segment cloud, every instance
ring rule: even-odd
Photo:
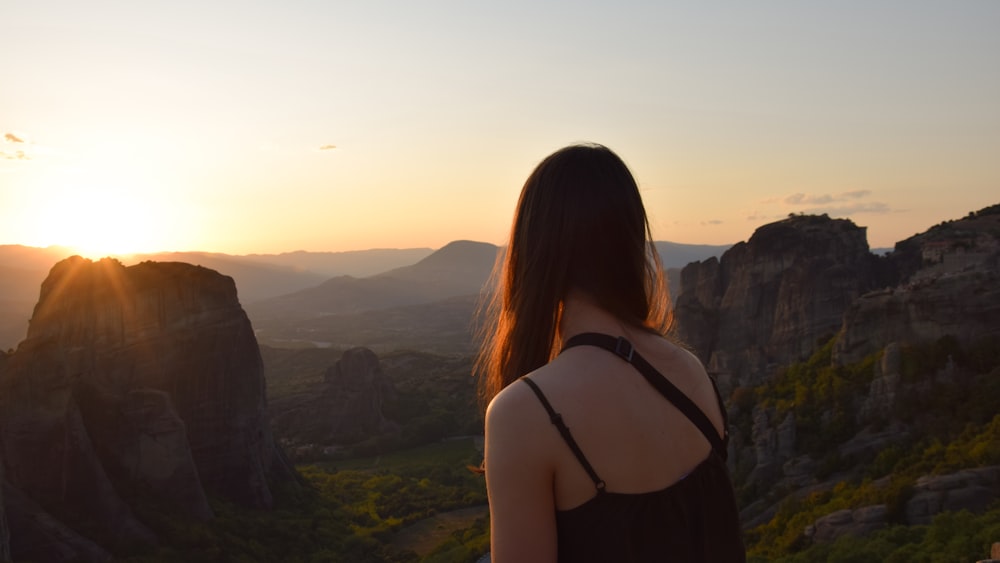
[[[812,194],[796,193],[785,197],[781,202],[786,206],[795,206],[794,212],[815,215],[824,214],[835,216],[847,216],[857,214],[884,214],[892,211],[888,205],[882,202],[869,202],[861,201],[872,194],[871,190],[854,190],[833,194]]]
[[[801,212],[805,214],[813,215],[826,214],[833,216],[845,216],[857,214],[883,214],[890,213],[891,209],[887,204],[880,202],[876,202],[864,203],[860,202],[847,205],[819,207],[804,209]]]
[[[833,197],[829,195],[808,195],[801,193],[797,193],[786,197],[783,202],[788,205],[811,204],[825,204],[834,201]]]
[[[31,157],[22,150],[16,150],[18,151],[10,152],[0,151],[0,159],[9,160],[31,160]]]
[[[706,225],[718,225],[723,224],[723,221],[717,219],[713,219],[711,220],[703,221],[702,220],[701,225],[705,226]]]
[[[799,205],[803,204],[810,205],[824,205],[836,202],[840,202],[865,198],[871,194],[871,190],[856,190],[839,193],[835,195],[823,194],[810,195],[802,193],[795,193],[784,198],[783,203],[790,205]]]
[[[323,144],[325,145],[320,146],[318,150],[322,151],[326,151],[333,150],[337,148],[336,145],[330,144]]]
[[[23,161],[32,160],[33,154],[36,154],[38,147],[31,143],[26,142],[22,137],[10,132],[6,132],[3,136],[3,145],[15,145],[6,150],[0,150],[0,160]]]

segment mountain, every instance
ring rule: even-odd
[[[136,255],[123,262],[128,265],[149,261],[158,262],[177,262],[193,264],[217,271],[233,278],[237,283],[238,296],[241,303],[247,303],[313,286],[322,282],[327,277],[321,273],[244,257],[215,253],[193,252],[171,252]]]
[[[371,249],[359,251],[327,252],[315,252],[299,251],[276,254],[251,254],[238,257],[243,260],[321,274],[325,278],[347,275],[362,277],[378,274],[400,266],[412,264],[430,255],[434,249],[426,248],[405,248],[401,249]]]
[[[973,523],[1000,498],[1000,421],[996,407],[1000,379],[1000,204],[933,227],[896,245],[892,252],[879,256],[869,253],[862,227],[825,216],[796,216],[760,227],[747,242],[736,245],[721,256],[685,266],[677,306],[677,335],[704,361],[727,397],[730,435],[729,458],[751,556],[761,560],[825,560],[833,551],[850,560],[881,560],[909,535],[923,533],[915,525],[936,524],[938,513],[968,510]],[[882,546],[877,557],[858,537],[866,536]],[[972,532],[958,529],[947,532],[959,536]],[[868,553],[868,559],[847,554]]]
[[[479,294],[486,283],[496,259],[498,247],[485,243],[456,240],[414,264],[365,278],[342,276],[330,279],[318,286],[248,305],[248,312],[257,328],[266,332],[274,321],[285,325],[331,315],[360,313],[366,311],[427,303],[462,295]]]
[[[476,308],[502,248],[487,243],[456,240],[416,263],[364,278],[344,276],[331,279],[316,287],[251,304],[246,307],[261,341],[273,346],[315,345],[340,347],[367,346],[379,351],[395,349],[424,349],[443,354],[471,354],[473,344],[470,330]],[[713,256],[729,247],[656,242],[665,264],[678,264],[691,257],[703,259]],[[667,272],[672,287],[678,287],[679,270],[671,267]]]
[[[430,249],[413,248],[409,249],[379,249],[345,252],[295,252],[275,255],[257,254],[243,256],[201,252],[169,252],[135,255],[121,258],[127,266],[145,261],[183,262],[201,265],[233,277],[238,288],[240,301],[244,304],[316,286],[332,276],[344,275],[365,276],[408,265],[430,254]],[[38,289],[51,267],[58,261],[73,255],[73,251],[63,247],[38,248],[16,245],[0,245],[0,350],[13,348],[23,339],[27,329],[27,322],[38,296]]]
[[[718,258],[733,245],[709,245],[685,244],[666,241],[656,241],[654,244],[660,256],[663,267],[667,270],[674,269],[680,269],[690,263],[705,260],[713,257]]]
[[[368,311],[427,304],[478,293],[493,269],[498,248],[491,244],[457,240],[436,251],[424,248],[383,249],[343,252],[294,252],[278,254],[233,255],[203,252],[166,252],[122,257],[123,264],[130,265],[146,261],[191,263],[215,270],[235,279],[240,301],[252,316],[256,328],[264,328],[263,338],[273,333],[276,323],[284,323],[283,333],[300,320],[313,318],[318,314],[361,314]],[[24,337],[40,284],[53,264],[73,254],[71,250],[59,247],[39,248],[8,245],[0,247],[0,349],[14,348]],[[656,244],[674,288],[678,286],[679,265],[717,255],[727,246],[689,245],[660,241]],[[444,310],[454,310],[454,303],[442,303]]]
[[[206,498],[211,494],[245,507],[270,508],[272,501],[271,486],[295,481],[295,474],[273,441],[268,420],[262,361],[250,324],[238,301],[233,279],[190,264],[148,262],[128,267],[110,258],[95,262],[74,256],[55,264],[42,285],[26,337],[15,352],[0,354],[0,442],[3,446],[6,516],[11,528],[11,551],[15,560],[107,559],[106,554],[157,542],[155,532],[140,516],[154,507],[183,519],[206,520],[213,516]]]

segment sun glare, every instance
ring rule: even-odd
[[[55,245],[64,246],[85,257],[93,259],[114,255],[122,255],[163,250],[169,225],[170,215],[155,191],[135,177],[123,173],[116,174],[77,171],[51,178],[32,195],[34,211],[28,219],[34,233],[33,239],[41,246]]]

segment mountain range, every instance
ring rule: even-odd
[[[428,248],[378,249],[343,252],[294,252],[278,254],[235,255],[201,252],[174,252],[136,255],[119,259],[127,265],[148,261],[189,263],[213,269],[234,279],[241,303],[247,307],[256,328],[266,327],[265,334],[280,328],[273,342],[300,339],[287,333],[286,321],[296,322],[329,314],[346,315],[429,303],[478,293],[488,277],[496,259],[498,247],[492,244],[467,241],[455,241],[436,251]],[[24,337],[41,282],[56,262],[72,255],[72,250],[62,247],[39,248],[16,245],[0,245],[0,349],[14,348]],[[667,268],[677,273],[688,262],[721,255],[729,245],[692,245],[660,241],[656,245]],[[331,319],[332,324],[337,325],[342,319]]]

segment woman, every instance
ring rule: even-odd
[[[498,286],[478,363],[486,415],[485,469],[491,516],[491,547],[493,563],[607,561],[744,561],[737,510],[726,466],[726,418],[716,388],[697,358],[664,336],[670,324],[669,299],[637,185],[625,164],[610,150],[600,145],[577,145],[557,151],[538,165],[526,182],[521,193],[505,258],[498,268]]]

